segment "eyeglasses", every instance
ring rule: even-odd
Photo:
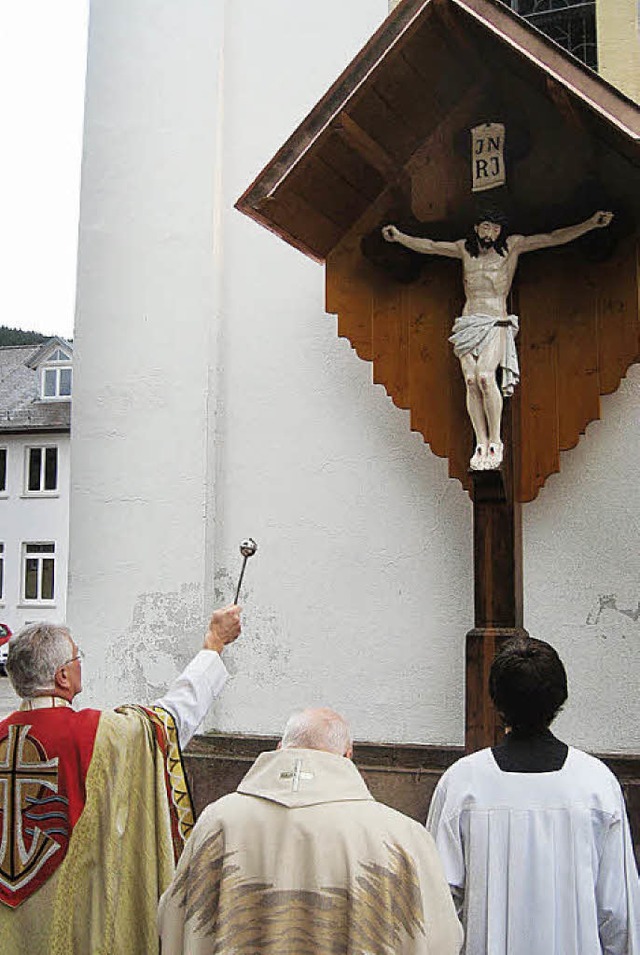
[[[63,667],[69,665],[73,662],[78,661],[82,661],[85,656],[84,652],[80,648],[76,648],[76,655],[71,658],[63,663],[56,668],[56,672]]]

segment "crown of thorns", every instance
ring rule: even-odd
[[[474,220],[474,224],[476,225],[482,222],[489,222],[499,225],[506,229],[508,225],[508,218],[505,212],[497,206],[484,206],[479,208]]]

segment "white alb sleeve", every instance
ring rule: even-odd
[[[167,691],[155,704],[169,711],[174,718],[181,747],[185,748],[202,722],[208,710],[225,685],[228,675],[225,665],[217,652],[212,650],[201,650],[180,675],[170,686]]]
[[[446,771],[439,781],[433,794],[426,823],[426,827],[434,839],[447,879],[452,891],[457,910],[462,907],[466,877],[465,855],[460,833],[458,808],[456,804],[455,792],[450,794],[448,785],[449,779]]]
[[[603,955],[638,955],[640,951],[640,882],[634,856],[632,840],[622,791],[616,782],[620,810],[609,826],[600,857],[596,888],[596,899],[600,939]]]

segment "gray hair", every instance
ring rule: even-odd
[[[341,715],[328,708],[305,709],[304,711],[291,715],[286,725],[281,743],[281,748],[303,748],[321,750],[343,756],[352,747],[352,738],[349,724]]]
[[[23,699],[52,691],[55,687],[55,672],[63,665],[69,661],[72,651],[70,647],[71,633],[65,626],[43,622],[37,622],[25,626],[10,638],[6,670],[16,693]]]

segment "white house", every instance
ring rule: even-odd
[[[245,634],[227,656],[233,676],[209,723],[229,732],[276,733],[294,707],[325,702],[350,716],[357,738],[452,745],[463,742],[463,639],[473,620],[471,507],[467,494],[409,425],[409,413],[396,408],[323,310],[323,269],[232,209],[236,200],[389,12],[387,0],[189,0],[94,0],[91,7],[79,250],[75,370],[69,620],[87,655],[85,703],[151,699],[197,648],[211,607],[232,598],[240,565],[238,542],[250,534],[260,545],[247,570],[241,601],[245,608]],[[637,538],[640,460],[640,374],[636,365],[616,393],[603,400],[603,420],[594,424],[524,514],[525,626],[535,636],[552,638],[568,665],[572,694],[558,730],[570,743],[599,751],[640,752],[639,642],[640,560]]]
[[[73,346],[62,338],[52,338],[40,346],[27,345],[0,347],[0,619],[14,631],[29,621],[42,619],[64,621],[66,613],[68,556],[70,432]]]

